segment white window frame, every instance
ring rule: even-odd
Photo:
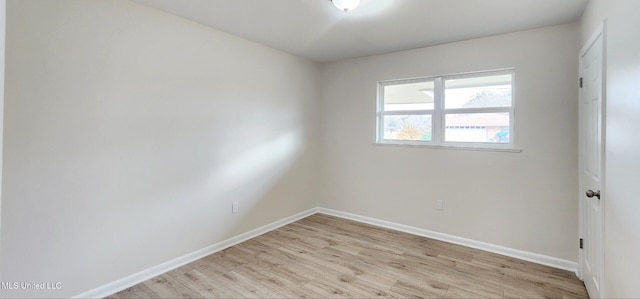
[[[382,145],[407,146],[415,146],[437,148],[480,150],[522,152],[516,148],[516,132],[515,128],[516,104],[516,85],[515,68],[504,69],[458,74],[383,81],[378,82],[377,110],[376,121],[376,140],[375,144]],[[488,107],[444,109],[444,100],[445,80],[490,76],[495,75],[512,75],[512,103],[510,107]],[[453,142],[444,140],[445,129],[445,115],[450,114],[457,114],[459,113],[509,113],[509,143],[473,142]],[[434,110],[426,110],[384,111],[384,86],[415,83],[434,82]],[[384,140],[384,115],[432,115],[432,141]]]

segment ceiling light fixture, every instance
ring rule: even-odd
[[[356,8],[360,4],[360,0],[331,0],[334,6],[343,11],[346,12],[350,11]]]

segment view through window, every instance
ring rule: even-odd
[[[489,72],[380,82],[379,86],[378,113],[378,143],[484,148],[513,148],[514,112],[514,72],[510,70]]]

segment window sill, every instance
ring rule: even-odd
[[[457,150],[480,151],[500,152],[513,153],[520,153],[524,150],[517,148],[500,148],[478,147],[461,146],[443,145],[433,145],[416,143],[396,142],[374,142],[373,145],[376,146],[406,147],[425,148],[438,149]]]

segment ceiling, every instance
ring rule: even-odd
[[[324,62],[386,53],[505,33],[573,22],[579,19],[589,0],[362,0],[359,8],[346,13],[335,8],[329,0],[133,0],[135,1],[258,43],[319,62]]]

